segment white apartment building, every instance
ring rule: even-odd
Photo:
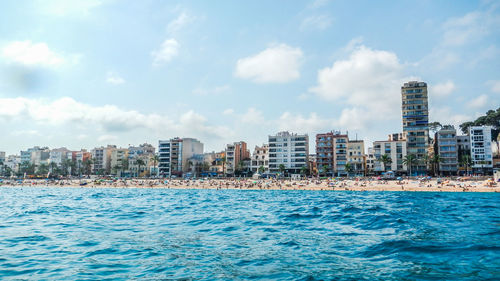
[[[251,159],[251,169],[252,173],[256,173],[258,172],[260,167],[264,167],[264,173],[268,173],[269,171],[269,144],[265,144],[261,146],[255,146],[255,148],[252,154]]]
[[[94,174],[109,174],[111,169],[111,154],[112,150],[116,149],[116,146],[112,145],[108,145],[107,147],[97,147],[91,150],[92,160],[93,161],[92,165],[92,169]]]
[[[458,154],[457,139],[456,130],[453,126],[447,125],[441,128],[435,135],[435,146],[434,151],[440,156],[441,160],[439,164],[439,173],[445,175],[455,175],[458,170]]]
[[[309,139],[307,134],[300,135],[288,132],[280,132],[275,135],[268,136],[269,146],[269,169],[271,173],[276,173],[280,172],[280,167],[283,165],[287,173],[292,174],[300,174],[303,167],[308,167],[309,143]]]
[[[203,143],[193,138],[174,138],[169,140],[159,140],[159,173],[160,177],[180,176],[189,171],[191,167],[189,167],[189,159],[196,155],[203,155]]]
[[[491,140],[492,139],[491,135],[492,127],[488,126],[473,126],[469,128],[470,144],[471,153],[472,167],[475,172],[483,172],[490,173],[493,167],[493,162]]]
[[[375,160],[373,164],[373,171],[377,173],[381,173],[387,171],[391,171],[401,173],[407,173],[407,165],[403,163],[403,159],[407,156],[407,145],[406,140],[397,138],[398,139],[393,138],[391,134],[387,141],[375,141],[373,144],[373,153]],[[392,162],[386,166],[385,166],[383,162],[379,161],[383,155],[386,154],[389,156]]]
[[[58,167],[59,165],[60,167],[64,160],[68,159],[68,153],[72,153],[67,148],[63,147],[61,148],[59,148],[50,150],[49,155],[49,162],[51,163],[55,163]]]
[[[352,174],[357,175],[364,175],[365,171],[366,159],[364,144],[364,140],[350,140],[347,144],[347,162],[352,168]]]

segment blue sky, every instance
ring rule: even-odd
[[[156,145],[158,140],[176,137],[195,137],[204,142],[207,151],[223,149],[225,143],[244,140],[252,147],[266,142],[268,135],[283,130],[309,134],[313,140],[314,133],[334,130],[349,131],[350,136],[364,139],[369,142],[386,138],[388,134],[401,131],[400,87],[403,82],[415,79],[427,82],[429,86],[431,120],[454,124],[469,120],[500,104],[500,1],[494,1],[221,1],[123,1],[103,0],[73,1],[2,1],[0,10],[0,151],[11,153],[36,145],[77,149],[112,144],[123,146],[148,142]]]

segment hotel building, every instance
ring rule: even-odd
[[[441,160],[438,169],[440,174],[445,175],[456,175],[458,170],[458,158],[457,139],[456,130],[454,126],[446,125],[441,128],[435,135],[435,144],[434,151],[439,155]]]
[[[492,127],[488,126],[473,126],[469,128],[470,143],[472,166],[473,172],[487,173],[491,173],[493,166],[492,148],[491,143],[492,138],[491,135]]]
[[[411,81],[406,83],[401,87],[402,101],[402,111],[403,129],[407,142],[407,153],[415,155],[417,159],[423,159],[428,154],[429,140],[428,115],[428,99],[427,84],[424,82]],[[415,174],[426,174],[426,165],[420,161],[416,161],[412,166],[411,171]]]
[[[300,174],[303,167],[308,168],[309,142],[308,134],[301,135],[288,132],[280,132],[275,135],[268,136],[269,146],[269,169],[271,173],[279,173],[281,165],[283,165],[287,173],[292,174]]]
[[[189,159],[195,155],[203,155],[203,143],[193,138],[175,138],[168,140],[159,140],[159,173],[161,177],[181,176],[190,170],[189,163]]]
[[[316,134],[316,157],[318,173],[323,176],[343,176],[347,175],[345,168],[346,163],[347,165],[348,145],[349,140],[347,134],[342,134],[338,131],[327,132],[329,133]]]

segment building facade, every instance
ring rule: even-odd
[[[316,136],[316,157],[318,173],[322,176],[343,176],[347,175],[345,166],[348,162],[348,144],[349,140],[347,134],[342,134],[336,130],[331,132],[318,134]]]
[[[243,169],[245,165],[244,166],[244,161],[249,160],[250,158],[250,153],[247,147],[247,143],[243,141],[235,142],[236,143],[226,145],[225,151],[226,159],[226,175],[233,175],[239,170]]]
[[[407,143],[407,153],[415,155],[417,159],[423,159],[428,153],[429,142],[428,109],[428,99],[427,84],[424,82],[411,81],[406,83],[401,87],[402,101],[402,110],[403,130]],[[419,161],[415,161],[415,164],[412,164],[411,170],[413,174],[426,174],[426,165]]]
[[[308,168],[309,142],[308,134],[303,134],[301,135],[288,132],[280,132],[275,135],[268,136],[269,150],[269,169],[270,173],[276,173],[285,172],[289,174],[300,174],[302,170]],[[284,168],[284,172],[283,170],[279,168]]]
[[[405,174],[408,172],[408,168],[403,160],[407,155],[407,143],[405,139],[401,139],[398,137],[393,137],[398,134],[393,134],[385,141],[375,141],[373,144],[373,156],[374,160],[373,167],[373,172],[377,174],[384,172],[391,171],[395,172],[399,174]],[[382,162],[382,155],[386,155],[390,158],[391,162],[386,164]]]
[[[477,173],[488,174],[492,174],[493,162],[491,140],[492,127],[488,126],[473,126],[469,128],[470,144],[471,153],[472,167],[473,171]]]
[[[435,135],[434,152],[439,155],[440,161],[439,163],[434,163],[434,165],[438,165],[438,170],[440,174],[445,175],[456,175],[458,171],[458,159],[457,139],[456,130],[454,126],[446,125],[441,128]]]
[[[254,150],[251,157],[251,169],[252,173],[256,173],[259,172],[260,167],[263,167],[263,173],[268,173],[269,171],[269,144],[265,144],[261,146],[255,146]]]
[[[351,175],[362,176],[365,174],[366,161],[365,149],[363,140],[349,140],[347,147],[347,162],[350,166],[350,171],[346,171]]]
[[[159,143],[159,173],[161,177],[181,176],[191,170],[191,167],[189,159],[196,155],[203,155],[203,143],[193,138],[174,138],[169,140],[160,140]]]

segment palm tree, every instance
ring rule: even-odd
[[[436,166],[438,166],[442,161],[442,159],[439,154],[434,154],[431,160],[433,169],[433,173],[435,177],[436,175]]]
[[[428,154],[424,154],[421,160],[422,164],[426,165],[425,166],[426,171],[430,170],[429,169],[429,166],[433,163],[432,161],[433,159]]]
[[[461,166],[465,167],[466,171],[466,174],[468,174],[468,168],[472,165],[471,156],[466,154],[467,155],[462,155],[460,162]]]
[[[47,175],[49,171],[49,168],[47,164],[43,163],[39,165],[37,173],[39,175]]]
[[[352,173],[353,169],[352,165],[350,163],[346,163],[345,165],[345,169],[348,175],[349,177],[351,173]]]
[[[51,161],[49,165],[50,171],[51,174],[55,174],[55,172],[54,172],[57,168],[58,167],[57,164],[58,163],[52,162]]]
[[[265,167],[261,165],[258,169],[259,174],[263,174],[265,171]]]
[[[137,158],[136,163],[138,167],[138,169],[137,176],[140,177],[141,171],[141,167],[145,165],[145,163],[142,159],[138,159]]]
[[[86,159],[83,163],[85,173],[88,175],[86,176],[90,176],[91,172],[92,165],[93,163],[92,159]]]
[[[308,171],[308,168],[306,166],[302,166],[301,169],[301,173],[303,176],[307,176],[306,175]]]
[[[279,170],[281,174],[283,174],[286,168],[284,164],[280,164],[279,166]]]
[[[156,176],[158,176],[158,171],[157,164],[160,160],[158,155],[154,155],[149,159],[153,162],[153,166],[155,170]]]
[[[226,176],[226,172],[225,165],[227,160],[225,156],[223,156],[222,159],[223,170],[223,174],[224,178]]]
[[[328,167],[327,165],[322,165],[320,169],[320,174],[322,174],[326,176],[327,171]]]
[[[392,162],[390,155],[386,154],[382,155],[376,160],[379,162],[383,163],[384,167],[384,171],[385,171],[389,170],[387,169]]]
[[[412,168],[413,164],[417,161],[417,159],[416,155],[412,154],[409,154],[405,156],[403,160],[403,164],[407,165],[407,168],[409,172],[409,176],[411,176],[412,172]]]

